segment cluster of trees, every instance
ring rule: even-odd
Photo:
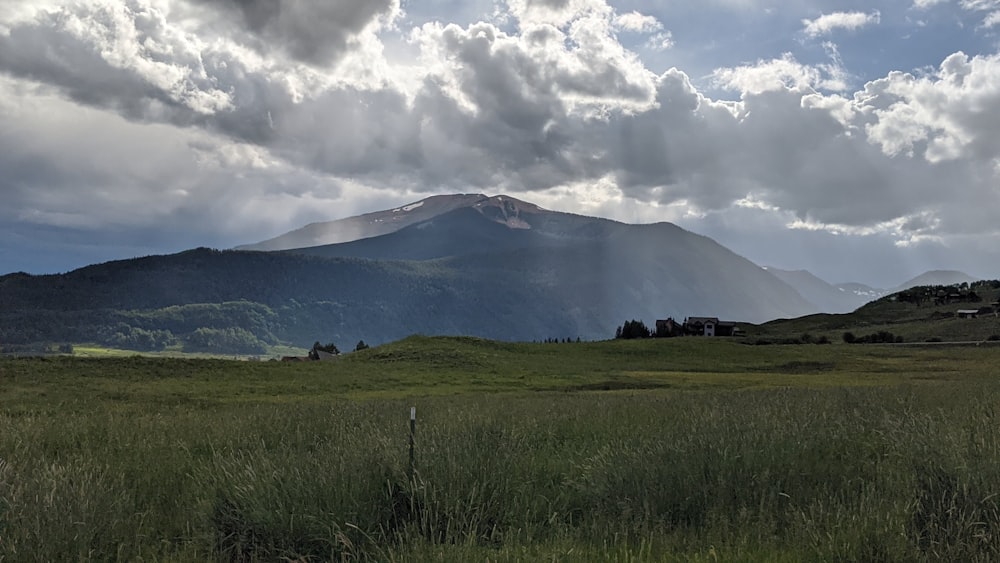
[[[236,326],[252,333],[256,339],[269,344],[276,344],[281,324],[278,315],[266,305],[245,301],[208,303],[173,306],[150,310],[89,309],[60,311],[40,309],[20,310],[0,310],[0,341],[13,344],[25,344],[48,341],[93,342],[108,346],[141,351],[156,351],[185,342],[193,335],[196,343],[206,340],[192,333],[200,329],[225,330]]]
[[[319,307],[310,307],[293,302],[279,310],[286,313],[293,311],[286,319],[266,305],[244,301],[211,304],[191,304],[151,310],[82,310],[72,311],[26,310],[0,311],[0,353],[41,355],[54,352],[56,342],[86,342],[114,348],[144,352],[155,352],[167,349],[180,349],[187,352],[258,355],[267,353],[269,346],[283,342],[303,342],[290,334],[308,331],[312,334],[329,331],[323,328],[325,313],[339,320],[343,306],[327,303]],[[353,348],[360,351],[369,347],[363,339]],[[290,331],[287,325],[301,322]]]
[[[169,330],[146,329],[135,327],[122,323],[117,323],[113,329],[101,332],[96,340],[101,344],[115,348],[140,351],[160,351],[178,343],[178,338]]]
[[[859,344],[870,343],[874,344],[885,343],[900,343],[904,342],[903,336],[894,334],[888,331],[881,331],[864,336],[857,336],[850,332],[845,332],[842,337],[844,342],[850,344]]]
[[[980,303],[982,298],[976,290],[985,291],[996,289],[1000,286],[1000,280],[974,282],[971,286],[967,283],[946,286],[942,285],[934,286],[918,286],[897,293],[887,298],[920,306],[926,302],[931,302],[935,305],[943,305],[956,302]]]
[[[653,336],[653,332],[640,320],[633,319],[616,328],[615,339],[630,339],[649,338]]]
[[[229,327],[224,329],[200,328],[185,337],[184,342],[184,352],[215,352],[243,354],[262,354],[267,352],[267,345],[256,337],[252,332],[238,327]]]

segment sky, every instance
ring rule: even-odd
[[[888,288],[929,269],[959,269],[979,278],[1000,278],[1000,0],[900,0],[871,2],[814,0],[621,0],[285,0],[0,0],[0,272],[56,273],[107,260],[176,252],[198,246],[228,248],[269,238],[307,224],[395,207],[439,193],[507,194],[552,209],[639,223],[668,221],[709,237],[763,266],[808,270],[833,283],[855,281]]]

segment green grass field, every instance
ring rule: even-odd
[[[697,338],[572,344],[508,344],[473,339],[416,337],[318,364],[142,357],[0,359],[0,561],[938,561],[990,561],[1000,559],[999,347],[916,348],[873,345],[752,346]],[[414,476],[408,478],[408,407],[418,407]]]

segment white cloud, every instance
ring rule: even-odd
[[[646,43],[646,47],[655,51],[661,51],[672,48],[674,44],[673,34],[669,31],[662,31],[651,36]]]
[[[1000,6],[1000,0],[961,0],[960,3],[964,9],[980,11],[983,10],[993,10]]]
[[[995,108],[1000,107],[1000,55],[969,57],[961,52],[948,57],[934,73],[920,77],[896,71],[885,78],[870,82],[855,97],[860,111],[874,118],[866,127],[872,142],[877,144],[890,156],[901,154],[921,156],[932,162],[970,158],[989,158],[1000,153],[1000,142],[995,133],[1000,127],[1000,121]]]
[[[750,94],[789,89],[805,92],[817,90],[842,91],[846,89],[846,73],[836,56],[830,64],[812,66],[799,63],[791,53],[784,53],[781,58],[768,61],[763,61],[737,67],[716,69],[713,73],[713,81],[718,87]],[[832,54],[837,54],[834,47]]]
[[[507,5],[511,14],[519,23],[523,27],[542,24],[550,25],[561,28],[576,20],[587,17],[596,17],[604,19],[610,17],[613,12],[612,8],[603,0],[507,0]]]
[[[802,19],[804,27],[803,31],[808,36],[813,38],[830,34],[835,31],[841,29],[852,31],[871,25],[880,23],[881,13],[877,10],[870,13],[856,12],[838,12],[822,15],[814,20]]]
[[[636,11],[626,13],[615,16],[614,21],[615,27],[622,30],[638,33],[652,33],[663,30],[663,26],[655,17],[642,14]]]
[[[967,11],[974,12],[986,13],[980,27],[985,28],[991,28],[1000,24],[1000,0],[961,0],[957,3],[961,8]],[[948,3],[948,0],[914,0],[914,8],[919,9],[927,9],[933,6],[940,4]]]

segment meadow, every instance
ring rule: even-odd
[[[0,359],[0,561],[988,561],[1000,559],[1000,439],[996,433],[1000,388],[996,373],[1000,347],[845,345],[754,346],[697,338],[569,344],[509,344],[474,339],[415,337],[327,362],[291,363],[136,357]],[[409,475],[409,407],[417,407],[414,473]]]

